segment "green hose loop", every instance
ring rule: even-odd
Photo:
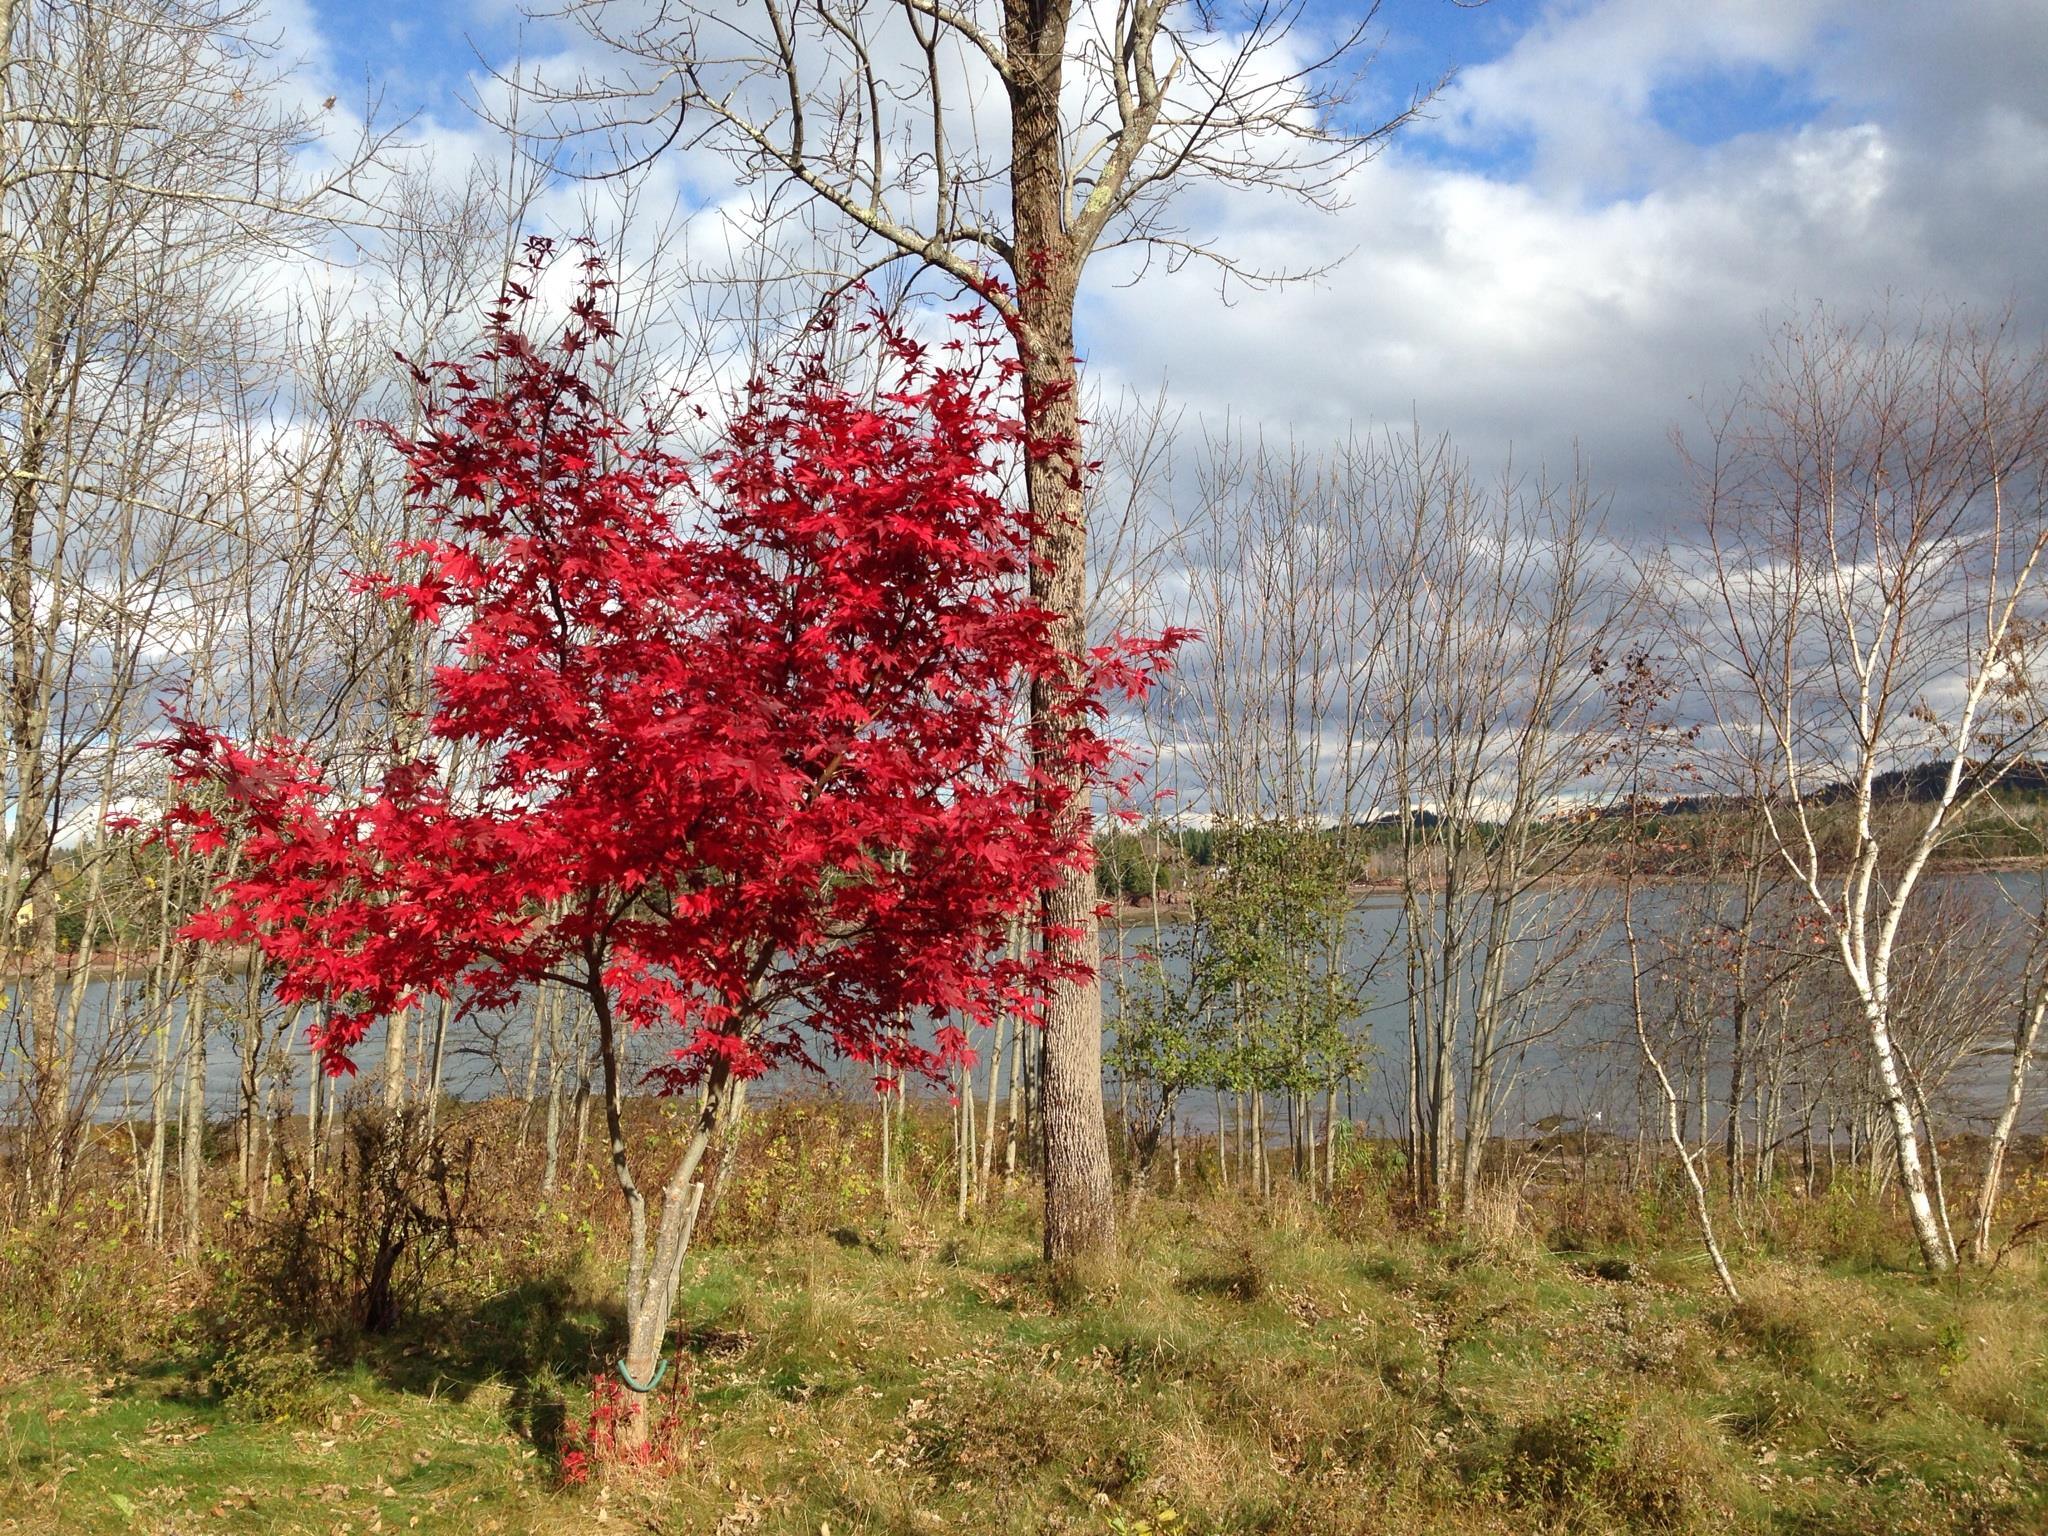
[[[624,1384],[635,1393],[644,1395],[654,1392],[660,1385],[665,1376],[669,1363],[666,1357],[658,1359],[656,1368],[648,1382],[644,1386],[632,1376],[624,1359],[619,1360],[616,1365],[617,1373]]]

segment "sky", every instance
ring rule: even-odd
[[[1344,206],[1328,213],[1244,192],[1200,191],[1184,206],[1188,226],[1245,259],[1332,269],[1313,281],[1221,296],[1213,273],[1092,266],[1081,326],[1086,363],[1098,381],[1169,393],[1196,414],[1314,443],[1359,428],[1447,432],[1482,464],[1585,465],[1618,532],[1684,530],[1689,508],[1672,441],[1736,388],[1772,323],[1820,302],[1852,315],[1963,303],[1994,315],[2010,306],[2024,335],[2048,328],[2048,5],[2036,0],[1504,0],[1384,0],[1366,110],[1455,69],[1426,116],[1347,182]],[[459,157],[483,143],[465,105],[483,70],[548,41],[502,1],[295,0],[285,22],[308,66],[353,100],[380,94],[388,112],[416,115],[413,135]],[[1314,22],[1339,15],[1309,0]]]

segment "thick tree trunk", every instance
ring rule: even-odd
[[[1031,594],[1055,615],[1053,640],[1077,669],[1085,663],[1088,648],[1086,538],[1074,333],[1078,257],[1068,227],[1060,102],[1070,8],[1063,0],[1005,0],[1004,39],[1010,75],[1012,227],[1027,440],[1028,505],[1036,521]],[[1114,1238],[1114,1203],[1101,1082],[1102,1022],[1095,881],[1090,868],[1070,869],[1041,903],[1039,939],[1056,960],[1085,970],[1085,979],[1055,981],[1047,991],[1041,1115],[1045,1189],[1045,1255],[1056,1265],[1105,1248]],[[1055,721],[1062,691],[1054,679],[1042,679],[1032,687],[1033,722],[1043,728]],[[1090,832],[1091,811],[1078,775],[1062,787],[1078,792],[1066,810],[1084,841]]]

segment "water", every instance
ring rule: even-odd
[[[1496,1072],[1505,1084],[1499,1130],[1514,1135],[1559,1122],[1630,1129],[1637,1111],[1639,1075],[1613,891],[1562,890],[1531,895],[1524,910],[1544,937],[1518,947],[1509,974],[1511,988],[1528,990]],[[1339,1095],[1350,1116],[1388,1130],[1401,1123],[1407,1056],[1407,1012],[1398,902],[1392,896],[1367,896],[1350,910],[1343,955],[1347,973],[1364,983],[1368,1002],[1353,1028],[1367,1048],[1368,1069]],[[181,1038],[187,1000],[151,1011],[141,985],[100,977],[88,983],[79,1022],[82,1087],[104,1120],[147,1115],[155,1044],[164,1028]],[[524,1092],[533,1038],[533,1008],[526,1003],[512,1009],[451,1015],[443,1067],[443,1090],[461,1101]],[[1931,899],[1972,907],[1992,928],[1969,952],[1983,967],[1983,990],[2013,982],[2023,961],[2021,914],[2036,909],[2039,871],[2022,875],[1960,875],[1931,882]],[[241,1066],[231,1029],[245,1004],[246,985],[232,976],[214,983],[206,1076],[206,1100],[217,1115],[237,1104]],[[1987,1120],[2002,1096],[2007,1058],[1994,1049],[1966,1057],[1934,1095],[1946,1124]],[[295,1104],[303,1108],[311,1067],[303,1038],[274,1001],[264,1001],[267,1061],[287,1061]],[[1146,948],[1157,929],[1144,919],[1104,928],[1105,1014],[1114,1030],[1120,967]],[[766,1094],[805,1086],[859,1099],[870,1093],[868,1069],[842,1062],[818,1078],[784,1069],[759,1087]],[[1682,904],[1700,908],[1702,886],[1649,887],[1637,899],[1643,931],[1675,926]],[[629,1081],[669,1058],[659,1031],[627,1038]],[[4,1016],[8,1077],[17,1081],[22,1057],[20,988],[10,988]],[[380,1024],[354,1052],[365,1083],[374,1090],[383,1070],[384,1028]],[[1182,1099],[1181,1122],[1194,1130],[1214,1127],[1215,1098],[1202,1090]],[[410,1040],[431,1042],[439,1004],[430,1004],[410,1018]],[[1841,1006],[1821,1008],[1822,1021],[1854,1039],[1854,1018]],[[1710,1097],[1724,1093],[1727,1063],[1712,1060]]]

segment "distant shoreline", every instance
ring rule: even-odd
[[[1937,875],[1998,874],[2048,869],[2048,856],[2012,856],[1995,858],[1933,862],[1926,873]],[[1156,908],[1149,900],[1109,902],[1105,921],[1118,926],[1141,924],[1163,912],[1169,917],[1186,913],[1188,902],[1183,892],[1167,893]],[[124,971],[135,976],[146,972],[155,959],[155,951],[126,952],[104,948],[95,951],[85,969],[96,979]],[[1597,869],[1557,873],[1537,883],[1539,889],[1594,884],[1613,886],[1619,882],[1610,870]],[[1398,895],[1403,886],[1397,878],[1384,877],[1352,882],[1346,894],[1356,900]],[[17,949],[0,953],[0,984],[11,984],[33,975],[28,956]],[[213,968],[217,974],[242,974],[250,963],[251,951],[245,947],[215,955]],[[1648,887],[1701,881],[1707,877],[1697,872],[1643,871],[1638,880]],[[67,950],[60,953],[64,972],[78,969]]]
[[[1932,861],[1925,872],[1932,876],[2016,874],[2032,870],[2048,871],[2048,855]],[[1183,892],[1167,893],[1156,908],[1149,900],[1110,903],[1107,921],[1119,925],[1144,922],[1160,911],[1170,916],[1186,913],[1188,901]],[[1595,885],[1618,887],[1621,881],[1610,869],[1598,868],[1558,872],[1535,883],[1534,889]],[[1346,888],[1347,896],[1358,899],[1399,895],[1403,884],[1397,877],[1379,877],[1350,883]],[[1644,870],[1638,873],[1638,883],[1644,886],[1663,886],[1702,882],[1709,877],[1697,871]],[[1833,878],[1839,871],[1827,870],[1823,878]]]

